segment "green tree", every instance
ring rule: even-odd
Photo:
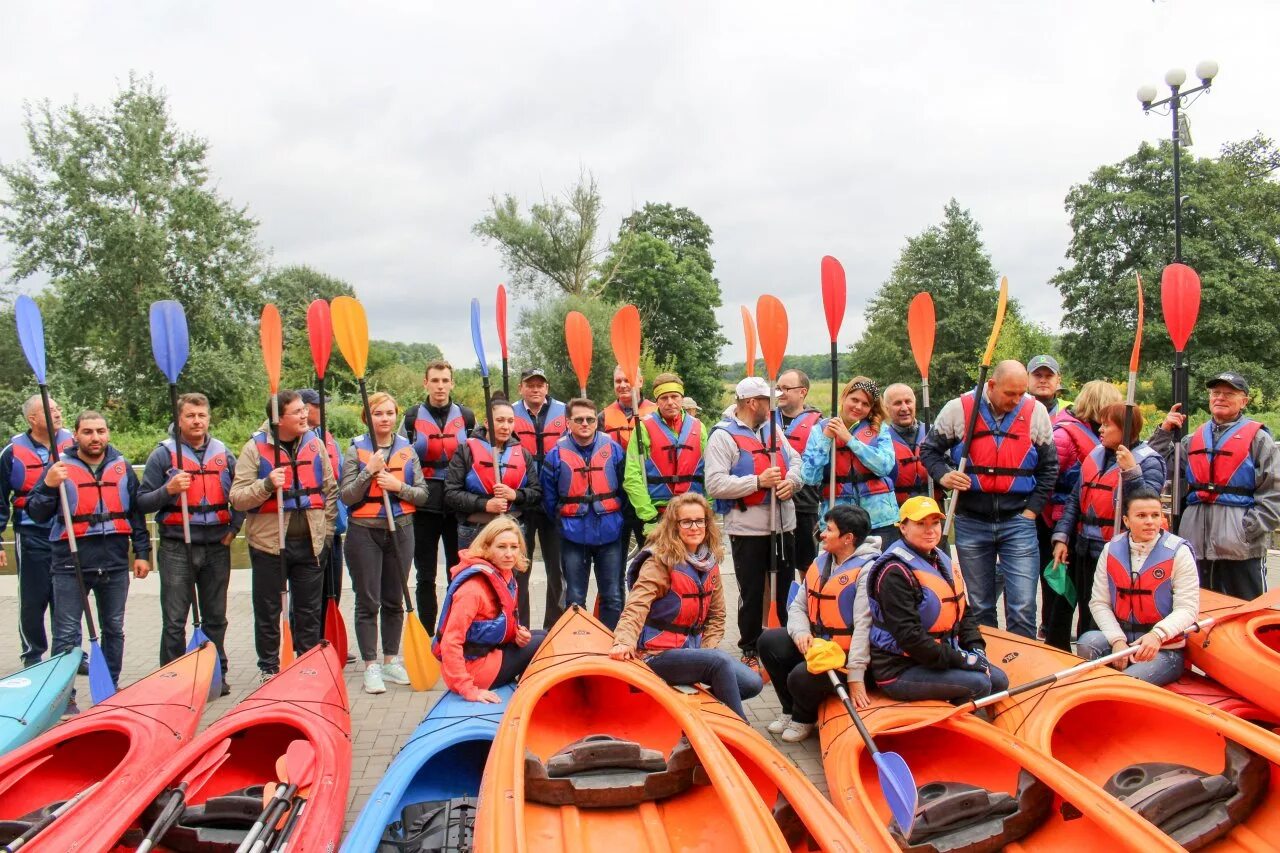
[[[305,388],[315,386],[315,369],[311,352],[307,314],[310,304],[317,299],[331,301],[338,296],[356,296],[353,287],[348,283],[315,270],[305,265],[292,265],[270,271],[261,281],[262,299],[275,304],[280,312],[284,346],[281,383],[284,388]],[[330,392],[342,390],[350,394],[357,393],[354,378],[334,343],[326,374],[326,387]],[[260,365],[257,374],[259,388],[266,390],[265,373]]]
[[[614,249],[602,266],[615,272],[602,294],[612,303],[632,303],[641,311],[643,339],[656,362],[670,365],[683,379],[687,394],[707,403],[720,399],[723,388],[718,366],[718,353],[728,341],[721,332],[713,310],[723,303],[710,252],[712,241],[711,230],[703,220],[687,208],[650,203],[623,221]]]
[[[14,248],[11,280],[17,282],[42,272],[52,280],[46,304],[51,372],[75,401],[120,412],[127,419],[162,417],[168,406],[165,381],[153,363],[148,334],[148,305],[158,299],[179,299],[187,312],[192,354],[182,385],[202,389],[218,404],[243,401],[252,383],[250,361],[259,296],[254,281],[261,258],[255,242],[256,223],[245,210],[219,197],[210,183],[204,140],[181,132],[170,119],[165,94],[149,80],[132,77],[106,110],[76,104],[55,109],[48,101],[27,106],[24,126],[32,157],[0,168],[10,194],[0,202],[0,232]]]
[[[944,401],[971,388],[994,320],[998,298],[998,281],[994,267],[980,238],[981,228],[971,215],[953,199],[945,207],[943,221],[908,239],[888,279],[867,306],[864,331],[853,347],[852,371],[885,383],[903,380],[918,387],[919,373],[912,356],[906,325],[908,307],[915,294],[927,290],[933,297],[937,319],[934,351],[930,366],[930,391],[935,412]],[[1018,303],[1010,298],[1001,340],[1024,331]],[[1004,351],[1006,357],[1028,358],[1032,353]]]
[[[1063,351],[1078,375],[1118,379],[1126,374],[1136,315],[1135,274],[1142,275],[1146,301],[1142,375],[1154,385],[1157,405],[1163,409],[1171,400],[1169,377],[1173,348],[1163,321],[1159,285],[1162,268],[1173,259],[1172,147],[1166,142],[1157,146],[1145,144],[1123,161],[1097,168],[1085,183],[1073,187],[1065,200],[1074,234],[1067,253],[1070,263],[1053,278],[1065,304]],[[1203,285],[1199,320],[1188,347],[1192,363],[1192,389],[1202,387],[1204,378],[1226,368],[1244,373],[1268,398],[1280,391],[1273,345],[1280,336],[1280,185],[1270,176],[1280,165],[1280,152],[1273,141],[1261,135],[1225,146],[1217,159],[1181,155],[1182,190],[1188,197],[1183,209],[1183,260],[1198,272]]]

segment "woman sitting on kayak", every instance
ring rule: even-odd
[[[870,534],[870,516],[862,507],[839,503],[827,512],[821,536],[822,550],[809,568],[789,606],[786,628],[767,629],[758,639],[758,652],[781,703],[781,716],[767,727],[787,743],[801,741],[813,734],[822,700],[835,691],[826,673],[815,675],[808,671],[805,657],[815,636],[836,642],[847,654],[849,687],[855,704],[862,709],[870,705],[864,681],[869,659],[869,611],[865,603],[864,569],[880,556],[880,540]]]
[[[527,668],[546,632],[541,630],[531,631],[518,621],[516,572],[527,572],[529,566],[525,540],[519,524],[508,516],[499,516],[481,529],[450,573],[451,580],[442,602],[439,622],[432,645],[433,654],[442,662],[441,671],[446,687],[469,701],[500,703],[500,697],[491,689],[514,681]]]
[[[904,501],[898,518],[902,539],[888,547],[868,571],[866,589],[872,623],[870,634],[872,672],[879,688],[898,701],[937,699],[961,702],[976,699],[1008,688],[1006,673],[988,661],[976,618],[967,607],[966,591],[960,569],[939,546],[944,515],[936,501],[924,495]]]
[[[713,695],[745,720],[743,700],[757,695],[764,688],[759,674],[717,647],[724,634],[726,607],[719,566],[724,554],[721,535],[715,524],[710,505],[702,495],[689,492],[672,499],[641,553],[631,562],[627,577],[630,593],[616,629],[610,656],[618,661],[641,657],[655,673],[672,685],[707,684]]]
[[[1199,610],[1199,576],[1192,550],[1186,541],[1162,529],[1163,511],[1160,495],[1155,490],[1140,486],[1125,494],[1124,521],[1128,529],[1105,545],[1098,562],[1089,608],[1098,628],[1079,637],[1076,652],[1083,658],[1094,659],[1136,643],[1141,646],[1130,659],[1118,660],[1111,665],[1138,679],[1160,686],[1176,681],[1184,670],[1185,641],[1180,636],[1195,623]]]

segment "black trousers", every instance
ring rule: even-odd
[[[231,568],[230,547],[217,543],[191,546],[192,562],[188,563],[183,540],[160,538],[158,554],[163,624],[160,649],[160,662],[162,666],[185,654],[187,621],[191,611],[191,596],[193,583],[199,598],[203,629],[218,651],[224,675],[227,671],[228,662],[225,650],[227,595]]]
[[[1201,586],[1208,589],[1245,600],[1251,600],[1263,594],[1265,590],[1265,570],[1262,558],[1254,558],[1246,560],[1211,560],[1199,559],[1198,564]]]
[[[321,634],[323,637],[326,626],[327,606],[327,598],[331,593],[337,602],[341,601],[342,575],[345,564],[342,542],[342,534],[334,534],[326,554],[324,566],[325,570],[322,587],[322,604],[320,617],[321,623]]]
[[[796,512],[795,546],[795,567],[801,572],[806,571],[816,558],[818,551],[818,542],[814,532],[818,522],[817,508],[811,512]]]
[[[757,640],[763,630],[773,535],[759,536],[730,536],[730,542],[739,592],[738,610],[739,646],[745,654],[754,654],[757,649]],[[787,597],[791,583],[794,579],[794,548],[795,536],[791,531],[777,535],[780,550],[774,595],[780,624],[785,626]]]
[[[621,540],[623,550],[625,572],[625,556],[633,551],[630,542],[634,539],[636,549],[642,548],[646,539],[644,532],[644,523],[636,515],[630,504],[626,504],[623,513],[624,518],[623,533]]]
[[[1041,516],[1037,515],[1035,522],[1039,555],[1038,562],[1040,573],[1039,584],[1041,599],[1040,616],[1041,626],[1047,642],[1070,652],[1069,643],[1065,646],[1053,641],[1049,637],[1051,623],[1060,623],[1063,617],[1056,612],[1061,608],[1071,610],[1066,601],[1049,586],[1044,576],[1044,568],[1049,565],[1052,559],[1054,544],[1052,540],[1053,529],[1046,524]],[[1088,596],[1087,592],[1083,595]]]
[[[816,676],[808,672],[804,656],[798,650],[785,628],[772,628],[764,631],[756,641],[760,661],[768,673],[781,705],[782,713],[792,715],[794,722],[812,724],[817,722],[819,709],[823,700],[836,692],[826,672]]]
[[[438,604],[436,591],[439,545],[443,542],[445,555],[446,571],[457,564],[459,547],[457,517],[452,513],[441,514],[421,509],[414,513],[413,521],[414,535],[414,563],[416,567],[416,606],[420,618],[429,631],[434,632],[438,615]]]
[[[1051,591],[1053,604],[1045,625],[1045,640],[1048,644],[1067,651],[1071,650],[1071,628],[1073,619],[1076,623],[1076,638],[1096,628],[1088,606],[1098,559],[1101,553],[1102,543],[1078,537],[1073,543],[1068,570],[1077,594],[1077,604],[1073,608],[1065,599]]]
[[[543,512],[534,511],[525,514],[524,519],[528,550],[531,558],[535,545],[535,538],[541,545],[541,553],[546,571],[547,583],[543,628],[550,629],[564,612],[564,586],[560,550],[560,529],[559,518],[546,516]]]
[[[279,555],[250,548],[255,640],[259,670],[276,673],[279,669],[280,637],[281,591],[287,579],[290,596],[291,628],[295,653],[300,655],[319,643],[322,636],[321,620],[324,578],[320,564],[312,550],[310,539],[287,539],[283,572]]]

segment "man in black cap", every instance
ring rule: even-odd
[[[522,371],[519,389],[521,398],[513,407],[516,420],[514,434],[534,460],[539,474],[546,455],[568,428],[565,404],[550,397],[547,377],[543,369],[534,367]],[[558,620],[564,609],[564,587],[560,551],[560,527],[558,518],[549,518],[539,506],[525,513],[525,533],[530,557],[537,540],[540,544],[547,580],[543,628],[548,629]]]
[[[1266,426],[1242,414],[1249,401],[1249,386],[1243,375],[1223,371],[1208,380],[1210,420],[1182,439],[1181,457],[1186,494],[1179,534],[1190,543],[1197,557],[1203,587],[1247,600],[1260,596],[1265,588],[1265,563],[1268,539],[1280,523],[1280,453]],[[1174,464],[1174,445],[1171,432],[1187,422],[1176,403],[1149,441],[1150,447],[1163,455],[1169,465]]]
[[[1029,379],[1027,391],[1043,405],[1052,419],[1057,414],[1059,405],[1058,397],[1061,387],[1061,369],[1058,361],[1052,355],[1042,354],[1031,357],[1026,366]]]

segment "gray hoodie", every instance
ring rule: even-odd
[[[869,633],[872,621],[866,589],[866,580],[869,573],[865,569],[859,575],[854,607],[854,631],[851,638],[847,661],[849,683],[856,683],[863,680],[870,661]],[[808,615],[807,588],[802,581],[788,608],[787,632],[793,639],[803,633],[812,634],[812,627]],[[878,557],[881,552],[881,539],[877,536],[868,536],[855,550],[851,557],[873,555]]]
[[[713,428],[708,438],[704,454],[704,477],[707,497],[711,499],[730,500],[745,497],[757,491],[755,476],[735,476],[729,472],[739,455],[739,449],[732,435],[724,429]],[[725,514],[724,533],[733,536],[766,536],[771,534],[771,503],[765,502],[742,509],[734,508]],[[804,486],[800,474],[800,457],[781,434],[777,444],[779,453],[784,455],[788,469],[786,477],[798,490]],[[779,502],[780,531],[793,531],[796,525],[795,508],[792,499]],[[742,425],[748,426],[733,415],[733,419]],[[760,427],[754,431],[759,435]]]

